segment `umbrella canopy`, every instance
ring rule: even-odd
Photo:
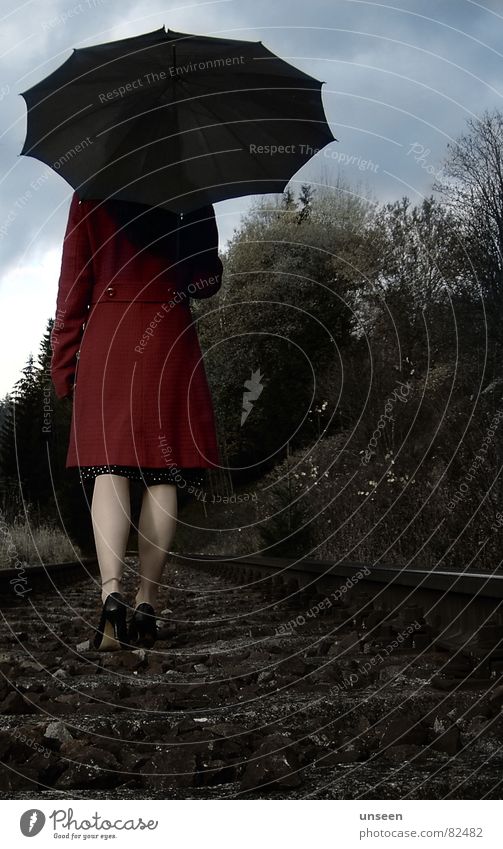
[[[179,33],[163,28],[133,37],[78,49],[55,71],[22,94],[28,110],[26,138],[21,153],[39,159],[64,177],[82,199],[114,198],[162,207],[180,213],[222,200],[249,194],[282,192],[290,179],[317,151],[335,139],[326,120],[321,98],[322,83],[274,55],[261,43]]]

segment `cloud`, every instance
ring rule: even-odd
[[[8,309],[4,307],[0,312],[0,336],[6,354],[3,358],[2,385],[0,392],[2,396],[11,389],[18,379],[30,353],[36,358],[39,352],[40,342],[45,331],[48,319],[55,310],[55,293],[51,281],[58,278],[60,265],[60,252],[56,249],[40,250],[32,262],[26,263],[21,262],[2,275],[1,294],[3,305],[8,304]]]
[[[29,318],[29,332],[8,337],[8,350],[16,352],[15,363],[24,363],[29,350],[38,347],[37,329],[53,314],[58,276],[56,257],[60,257],[71,189],[55,172],[44,178],[48,167],[32,158],[19,156],[26,130],[26,106],[19,94],[55,69],[70,55],[71,47],[114,40],[165,26],[176,31],[210,33],[234,39],[260,40],[270,49],[313,76],[326,81],[322,90],[326,113],[335,135],[340,139],[306,165],[298,175],[299,182],[310,179],[316,182],[323,173],[335,182],[338,171],[353,184],[363,180],[382,201],[407,195],[414,201],[431,191],[432,172],[440,167],[447,140],[463,133],[467,117],[501,104],[501,50],[503,23],[501,0],[487,0],[483,5],[467,0],[402,0],[399,4],[357,0],[312,0],[308,6],[267,0],[238,0],[172,5],[168,10],[162,3],[103,0],[53,0],[43,4],[23,3],[3,18],[1,31],[0,96],[4,130],[0,136],[1,178],[0,203],[1,294],[4,315],[16,316],[20,307],[19,288],[28,302],[35,302],[42,318],[38,323]],[[216,205],[222,248],[254,198],[250,196]],[[12,385],[12,371],[0,381],[0,394]]]

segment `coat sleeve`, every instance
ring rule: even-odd
[[[85,203],[79,204],[78,194],[74,193],[70,207],[63,247],[61,268],[58,289],[55,320],[51,333],[51,377],[57,398],[72,397],[78,353],[83,333],[83,325],[87,317],[94,283],[91,246],[84,212],[87,207]]]
[[[181,232],[181,247],[184,260],[184,268],[185,290],[190,297],[196,299],[203,299],[211,297],[219,291],[222,283],[223,266],[218,254],[218,232],[213,205],[211,204],[188,213],[183,216]]]

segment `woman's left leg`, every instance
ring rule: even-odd
[[[91,512],[96,549],[100,569],[102,586],[102,601],[105,602],[107,596],[113,592],[121,592],[121,586],[124,564],[124,560],[130,528],[130,481],[125,477],[113,474],[103,474],[97,476],[94,485]]]

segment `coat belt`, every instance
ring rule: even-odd
[[[118,302],[163,302],[174,297],[178,290],[174,286],[160,280],[154,280],[144,284],[137,282],[114,282],[103,288],[101,288],[97,283],[94,287],[91,298],[91,305]]]

